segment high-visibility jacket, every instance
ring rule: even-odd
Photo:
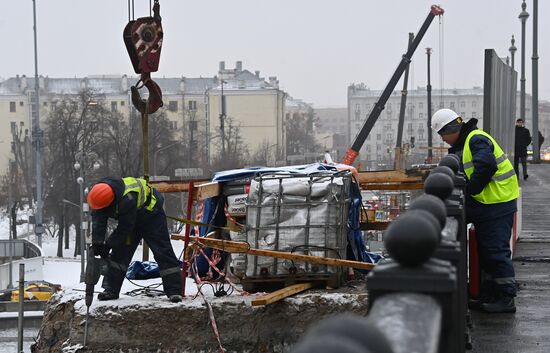
[[[140,178],[127,177],[123,178],[122,177],[125,187],[122,197],[126,195],[130,192],[136,192],[138,196],[137,197],[137,208],[140,209],[144,207],[147,211],[152,211],[156,203],[156,198],[151,187],[147,184],[146,180]]]
[[[474,171],[473,157],[469,144],[471,138],[475,135],[482,135],[489,139],[493,145],[493,152],[498,168],[491,180],[479,194],[471,195],[475,200],[484,204],[490,204],[501,203],[511,201],[519,197],[519,187],[516,175],[512,164],[504,152],[493,137],[484,131],[479,129],[475,129],[469,133],[465,141],[462,158],[465,174],[469,180]]]

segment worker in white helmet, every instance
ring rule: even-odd
[[[514,299],[516,295],[516,284],[509,243],[519,190],[517,178],[512,164],[495,139],[483,130],[477,128],[477,119],[473,118],[466,122],[455,112],[449,109],[440,109],[432,117],[432,129],[440,135],[443,140],[450,145],[449,152],[461,157],[461,167],[467,178],[466,197],[466,217],[468,223],[473,223],[476,230],[481,270],[484,276],[481,297],[477,300],[470,300],[470,308],[492,313],[508,313],[516,311]]]

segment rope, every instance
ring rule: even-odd
[[[206,297],[202,291],[202,284],[197,287],[198,292],[202,297],[205,304],[208,310],[210,322],[218,343],[219,349],[221,353],[225,353],[227,351],[223,347],[221,339],[215,318],[213,310],[211,305],[206,298]],[[199,285],[201,281],[198,275],[198,271],[196,267],[196,262],[194,262],[193,265],[195,281]]]

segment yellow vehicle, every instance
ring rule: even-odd
[[[46,284],[39,283],[33,283],[25,286],[24,291],[24,300],[49,300],[56,290],[55,288]],[[19,302],[19,290],[13,290],[11,296],[11,302]]]

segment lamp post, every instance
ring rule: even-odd
[[[39,99],[39,90],[38,65],[37,42],[36,8],[36,1],[33,0],[34,48],[35,83],[35,95],[32,134],[36,154],[35,155],[36,188],[36,200],[35,223],[35,233],[38,245],[38,246],[42,247],[42,235],[44,231],[42,223],[43,214],[42,187],[42,160],[41,153],[43,132],[40,128],[40,123],[39,112],[40,108]]]
[[[532,120],[533,142],[533,163],[540,163],[540,147],[539,134],[538,99],[538,24],[538,0],[533,0],[533,25],[532,70]]]
[[[220,130],[222,142],[222,163],[225,163],[226,156],[225,149],[225,139],[224,122],[226,115],[225,99],[224,94],[224,83],[227,83],[222,78],[221,83],[221,110],[219,118],[220,120]]]
[[[99,169],[100,165],[98,161],[98,155],[94,152],[86,153],[82,151],[76,154],[75,157],[76,161],[74,165],[75,170],[79,171],[79,176],[77,179],[77,183],[79,184],[80,204],[80,245],[81,265],[80,282],[84,282],[85,278],[85,254],[86,244],[85,233],[88,228],[87,215],[86,213],[89,211],[89,206],[84,200],[85,169],[90,169],[95,170]]]
[[[525,0],[523,0],[521,7],[522,7],[522,11],[518,17],[521,21],[522,29],[521,56],[521,68],[520,89],[520,117],[525,121],[525,77],[525,25],[528,18],[529,14],[526,10],[526,6]]]
[[[517,50],[517,48],[515,46],[515,39],[513,34],[511,40],[511,45],[509,49],[511,56],[511,66],[513,71],[515,67],[515,62],[514,57],[515,59],[515,53]]]

